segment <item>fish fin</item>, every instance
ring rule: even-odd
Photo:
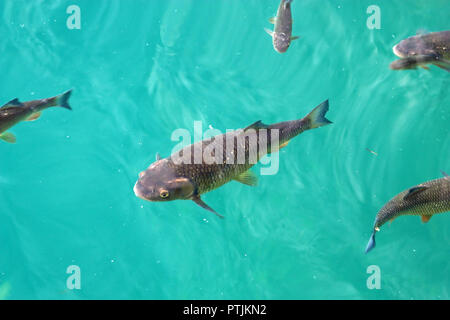
[[[244,132],[250,129],[258,130],[259,129],[267,129],[269,126],[261,122],[263,121],[260,120],[258,121],[257,121],[244,129]]]
[[[15,135],[9,132],[5,132],[1,134],[0,135],[0,139],[6,142],[14,144],[15,142],[16,144],[16,139]]]
[[[418,186],[409,189],[407,194],[403,197],[403,200],[407,200],[424,191],[429,188],[425,186]]]
[[[430,70],[431,69],[427,66],[423,65],[420,67],[426,70]]]
[[[270,152],[267,152],[271,154],[272,153],[277,152],[288,145],[290,141],[291,140],[289,140],[285,142],[278,146],[280,147],[276,148],[275,145],[272,151],[271,149]]]
[[[69,90],[62,94],[57,96],[56,99],[55,106],[60,106],[69,110],[72,110],[71,106],[70,106],[68,101],[71,95],[72,91],[73,90]]]
[[[324,126],[333,123],[325,117],[325,115],[329,109],[329,101],[327,100],[322,103],[313,109],[303,120],[307,122],[309,127],[308,129],[312,129]]]
[[[234,176],[234,180],[246,185],[251,186],[256,186],[258,182],[258,178],[255,173],[249,170],[245,172],[235,177]]]
[[[276,22],[276,17],[271,17],[271,19],[270,17],[268,21],[272,24],[275,24]]]
[[[2,106],[0,108],[9,107],[18,107],[23,106],[23,102],[22,104],[18,99],[19,98],[16,98],[8,102]]]
[[[194,196],[194,198],[192,199],[196,204],[205,209],[217,215],[218,217],[223,218],[224,218],[223,216],[218,213],[213,209],[206,204],[200,197],[201,196]]]
[[[435,65],[440,68],[449,72],[450,72],[450,61],[441,59],[440,59],[436,62],[434,62]]]
[[[426,223],[431,219],[432,215],[422,215],[421,218],[422,223]]]
[[[370,238],[366,247],[365,252],[366,254],[370,251],[376,246],[375,237],[376,230],[374,230]]]
[[[449,180],[450,180],[450,176],[446,173],[447,172],[441,171],[444,177],[445,178]]]
[[[25,121],[32,121],[36,120],[41,116],[41,112],[36,112],[38,113],[34,113]]]
[[[162,160],[161,159],[161,157],[158,151],[156,154],[156,161]]]
[[[273,31],[267,28],[264,28],[265,31],[272,37],[273,37],[274,33]]]
[[[299,36],[291,36],[290,40],[292,41],[296,40],[300,38]]]

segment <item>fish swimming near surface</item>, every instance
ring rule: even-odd
[[[375,247],[375,233],[381,229],[379,228],[388,221],[392,221],[399,216],[404,215],[419,215],[424,223],[428,222],[434,214],[450,211],[450,178],[447,174],[443,172],[443,178],[433,180],[420,184],[402,192],[389,201],[377,214],[372,234],[365,251],[367,253]]]
[[[424,34],[420,34],[403,40],[393,47],[394,54],[401,58],[391,63],[390,68],[394,70],[416,69],[416,68],[421,67],[425,69],[429,69],[428,64],[433,64],[449,72],[450,72],[450,31],[443,31]]]
[[[273,41],[273,46],[276,51],[280,53],[286,52],[290,45],[291,41],[295,40],[299,38],[298,36],[292,36],[292,21],[291,4],[293,0],[281,0],[276,16],[268,20],[275,25],[274,31],[265,28],[265,31],[272,37]]]
[[[139,178],[134,187],[134,191],[137,197],[151,201],[192,200],[201,207],[223,217],[201,200],[201,195],[213,190],[233,180],[252,186],[257,184],[257,176],[249,170],[262,157],[266,154],[277,151],[286,145],[291,139],[305,131],[327,125],[332,122],[324,117],[329,108],[328,100],[318,106],[302,119],[277,123],[270,125],[266,125],[258,121],[244,129],[240,129],[192,144],[174,153],[169,158],[161,159],[157,154],[157,160],[146,170],[139,174]],[[196,150],[208,155],[207,149],[212,150],[210,154],[215,159],[212,161],[203,155],[199,161],[194,159]],[[185,156],[188,161],[178,161]],[[279,139],[274,139],[277,133]],[[219,159],[215,158],[216,155],[220,155]],[[229,141],[233,142],[230,147]]]
[[[68,102],[72,91],[70,90],[60,95],[50,98],[25,102],[20,102],[17,98],[0,107],[0,139],[9,143],[16,143],[16,137],[10,132],[5,131],[23,121],[32,121],[38,119],[40,116],[42,111],[48,108],[57,106],[72,110]]]

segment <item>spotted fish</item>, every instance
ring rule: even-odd
[[[72,110],[68,102],[72,91],[68,91],[60,95],[50,98],[30,101],[22,103],[17,99],[12,100],[1,107],[0,108],[0,139],[9,143],[16,143],[16,137],[11,132],[7,132],[10,128],[23,121],[32,121],[38,119],[40,116],[42,111],[48,108],[57,106]]]
[[[388,202],[377,214],[374,226],[373,232],[366,248],[366,253],[375,248],[375,233],[381,229],[379,228],[388,221],[392,221],[399,216],[404,215],[419,215],[424,223],[428,222],[434,214],[450,211],[450,178],[447,174],[443,173],[444,177],[439,179],[433,180],[420,184],[400,193]]]
[[[201,141],[186,147],[164,159],[157,156],[157,160],[146,170],[139,174],[139,178],[134,187],[134,191],[137,197],[151,201],[192,200],[200,206],[222,217],[201,199],[201,195],[213,190],[233,180],[252,186],[257,184],[257,176],[249,170],[261,157],[268,153],[275,152],[286,145],[291,139],[305,131],[327,125],[331,123],[325,116],[329,108],[328,100],[318,106],[302,119],[267,125],[258,121],[244,129],[234,131]],[[200,150],[201,154],[208,154],[214,159],[202,156],[196,161],[196,150]],[[277,134],[279,139],[273,139]],[[186,161],[179,161],[179,159],[186,159]],[[209,154],[206,150],[212,150]],[[232,141],[231,147],[228,142]]]

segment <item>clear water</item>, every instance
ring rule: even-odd
[[[38,121],[20,124],[12,129],[18,140],[16,145],[0,143],[0,298],[18,299],[309,299],[332,298],[355,299],[450,299],[449,214],[437,215],[426,225],[416,217],[401,217],[377,235],[377,247],[367,255],[363,254],[377,212],[393,195],[415,184],[440,177],[440,170],[450,171],[450,112],[449,73],[439,69],[393,72],[387,66],[395,59],[391,48],[402,39],[415,34],[417,30],[440,31],[449,29],[449,0],[386,1],[348,0],[335,1],[297,0],[293,3],[294,34],[301,36],[284,55],[276,53],[264,28],[277,9],[278,0],[133,0],[105,0],[49,1],[2,0],[0,4],[1,102],[17,97],[24,101],[52,96],[73,87],[72,112],[56,108],[46,111]],[[184,127],[192,132],[195,119],[222,131],[244,127],[260,119],[269,123],[299,118],[328,97],[330,101],[329,117],[335,124],[302,134],[281,151],[279,173],[261,177],[258,187],[252,188],[233,182],[204,196],[206,202],[226,217],[223,221],[190,202],[152,203],[136,198],[132,190],[138,174],[154,161],[156,152],[168,157],[176,142],[170,140],[173,130]],[[74,3],[81,8],[81,30],[68,30],[66,8]],[[371,30],[366,27],[367,7],[374,4],[381,8],[381,30]],[[67,267],[75,264],[81,269],[81,290],[66,288]],[[381,290],[368,290],[367,283],[369,265],[378,265],[381,271]]]

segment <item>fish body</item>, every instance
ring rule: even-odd
[[[423,222],[428,222],[434,214],[450,211],[450,177],[444,173],[444,177],[426,182],[413,187],[400,193],[384,205],[378,213],[375,220],[373,232],[366,249],[366,253],[375,247],[375,233],[380,230],[380,227],[389,221],[392,221],[396,218],[402,215],[420,215]]]
[[[443,31],[417,35],[403,40],[393,47],[394,54],[401,58],[391,63],[390,67],[394,70],[416,69],[418,67],[428,69],[427,64],[433,64],[447,71],[450,71],[450,31]]]
[[[212,138],[198,142],[186,147],[164,159],[157,158],[156,162],[139,175],[139,179],[135,185],[134,190],[137,197],[150,201],[192,200],[202,207],[219,215],[201,200],[200,196],[221,186],[233,180],[249,185],[256,185],[257,177],[249,170],[265,154],[277,151],[288,143],[290,139],[307,130],[320,127],[332,123],[324,117],[329,108],[328,100],[318,106],[304,118],[298,120],[282,122],[270,125],[266,125],[259,121],[243,129],[216,136]],[[197,152],[200,151],[200,157],[195,158]],[[278,134],[278,139],[273,139],[275,134]],[[180,162],[180,158],[185,160]]]
[[[268,34],[271,35],[273,42],[273,46],[276,51],[280,53],[286,52],[289,47],[292,40],[298,39],[298,37],[292,35],[292,21],[291,4],[293,0],[281,0],[277,13],[276,17],[270,19],[269,21],[274,24],[274,31],[268,30],[270,29],[265,29]]]
[[[71,108],[68,102],[72,91],[68,91],[60,95],[50,98],[30,101],[22,103],[17,99],[12,100],[0,108],[0,139],[13,144],[16,140],[14,135],[7,130],[23,121],[32,121],[38,119],[42,111],[48,108],[58,106],[71,110]]]

